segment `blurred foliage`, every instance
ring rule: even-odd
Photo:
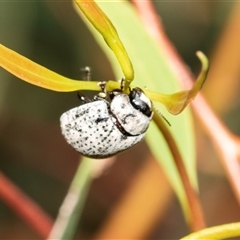
[[[61,113],[80,103],[75,93],[58,93],[38,88],[17,80],[1,68],[0,70],[0,169],[48,212],[55,217],[78,164],[78,154],[65,144],[59,129],[59,117]],[[85,26],[79,19],[70,2],[6,2],[0,2],[0,42],[27,57],[63,75],[76,79],[81,78],[80,67],[88,65],[93,69],[93,79],[115,79],[110,66],[105,56]],[[199,64],[193,53],[199,49],[211,56],[217,41],[229,15],[233,3],[225,2],[168,2],[155,1],[154,3],[161,17],[166,30],[171,39],[191,69],[199,70]],[[90,192],[76,239],[91,237],[100,229],[104,221],[131,183],[133,176],[143,167],[149,152],[144,142],[137,147],[138,151],[130,151],[118,156],[119,161],[115,162],[106,173],[94,182]],[[238,207],[216,156],[208,140],[200,129],[196,129],[197,134],[200,188],[201,197],[209,226],[235,221],[239,221]],[[160,212],[148,235],[148,239],[175,239],[188,233],[176,198],[169,196],[164,212]],[[0,239],[25,238],[37,238],[36,234],[13,213],[0,202]],[[224,117],[229,124],[236,132],[240,132],[239,120],[240,94],[231,96],[235,99],[234,109],[224,109]]]

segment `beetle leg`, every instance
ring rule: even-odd
[[[107,97],[106,85],[106,81],[100,81],[102,82],[98,82],[98,86],[101,88],[101,92],[99,92],[99,94],[95,97],[97,98],[93,100],[95,100],[100,98],[101,99],[106,99]]]
[[[125,78],[123,77],[121,80],[120,86],[121,92],[123,91],[125,82]]]

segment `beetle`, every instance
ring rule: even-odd
[[[111,91],[107,94],[105,91],[105,83],[98,83],[102,89],[102,91],[90,101],[86,101],[82,96],[81,98],[84,102],[84,104],[69,110],[61,115],[60,120],[61,131],[67,142],[78,152],[87,157],[100,159],[109,157],[126,150],[132,147],[138,143],[143,139],[153,116],[152,106],[151,102],[139,87],[131,89],[129,94],[123,93],[122,86],[118,89]]]

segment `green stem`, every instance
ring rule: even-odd
[[[54,225],[48,238],[48,240],[53,239],[63,240],[68,239],[72,239],[76,231],[76,228],[80,218],[86,199],[91,181],[91,174],[94,160],[86,158],[83,158],[80,163],[78,168],[67,194],[61,207],[60,208],[59,213]]]

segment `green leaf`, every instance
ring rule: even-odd
[[[155,101],[154,100],[163,104],[167,109],[170,113],[176,115],[182,112],[188,105],[196,96],[199,91],[202,87],[206,79],[209,67],[208,59],[207,58],[202,52],[199,51],[196,53],[200,60],[202,64],[202,69],[196,81],[193,86],[190,90],[185,90],[181,91],[171,94],[164,94],[150,91],[146,90],[145,92],[149,98],[153,101]]]
[[[136,13],[131,4],[125,1],[107,2],[102,1],[98,3],[100,7],[112,21],[119,33],[135,69],[135,76],[134,85],[143,88],[146,86],[148,89],[168,94],[181,90],[173,74],[170,70],[168,66],[163,53],[145,31]],[[180,115],[176,117],[168,114],[166,110],[159,103],[155,103],[155,107],[159,109],[172,125],[171,131],[176,141],[185,162],[186,168],[193,186],[197,187],[195,160],[195,143],[192,120],[190,111],[186,110]],[[146,139],[151,150],[165,171],[180,201],[187,220],[189,210],[185,194],[180,177],[177,171],[171,154],[164,139],[153,122],[147,132]],[[122,78],[121,68],[120,70],[118,63],[111,53],[103,40],[91,25],[83,17],[83,19],[100,45],[107,55],[118,79]]]
[[[132,64],[125,49],[124,45],[123,45],[121,40],[118,35],[117,31],[109,19],[93,0],[87,0],[89,1],[81,0],[74,0],[77,5],[85,16],[91,23],[99,32],[102,36],[106,42],[107,44],[114,53],[119,63],[122,68],[122,70],[126,79],[126,81],[130,80],[129,83],[134,79],[134,72]]]
[[[17,77],[31,84],[54,91],[65,92],[81,90],[92,90],[99,91],[100,89],[96,81],[87,81],[75,80],[65,77],[50,70],[34,62],[12,50],[0,44],[0,66],[2,67]],[[113,81],[109,81],[107,85],[107,89],[112,89],[116,88],[120,85]]]

